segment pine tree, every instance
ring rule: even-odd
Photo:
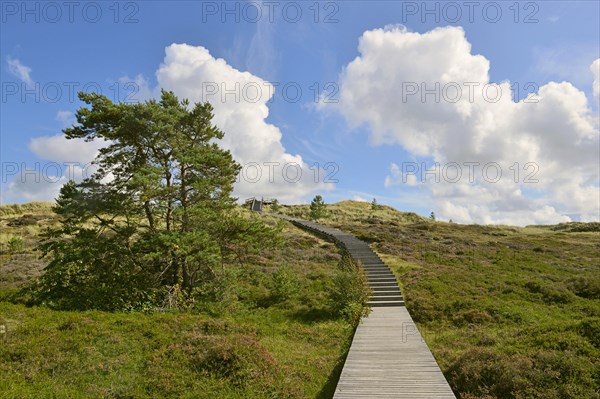
[[[310,205],[310,216],[313,220],[317,221],[320,219],[325,217],[326,213],[326,206],[321,196],[317,195],[318,196],[315,196]]]
[[[54,211],[63,218],[61,226],[48,232],[40,248],[50,261],[38,286],[38,299],[65,308],[93,308],[118,309],[129,303],[146,301],[165,287],[178,286],[188,292],[201,281],[215,277],[226,259],[244,251],[234,251],[240,246],[258,245],[266,232],[258,221],[244,218],[234,212],[235,200],[231,195],[240,167],[234,160],[230,152],[219,147],[218,142],[225,134],[212,124],[212,107],[209,103],[190,105],[187,100],[181,101],[171,92],[162,91],[161,99],[138,104],[113,103],[104,96],[93,93],[80,93],[79,98],[91,107],[77,110],[77,125],[63,130],[68,139],[105,140],[110,144],[100,150],[95,162],[98,168],[94,174],[80,183],[70,182],[62,187]]]
[[[373,198],[373,199],[371,203],[371,209],[372,211],[376,211],[379,207],[378,203],[377,202],[376,198]]]
[[[280,211],[280,207],[279,203],[277,199],[273,199],[271,206],[271,208],[272,212],[276,213]]]

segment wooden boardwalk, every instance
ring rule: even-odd
[[[405,307],[398,306],[375,307],[368,317],[362,319],[361,323],[357,328],[334,395],[334,399],[361,398],[456,398]]]
[[[368,317],[363,318],[356,331],[334,395],[334,399],[359,398],[456,398],[434,358],[419,332],[406,308],[395,277],[389,268],[370,248],[366,243],[347,233],[312,222],[280,215],[273,215],[291,222],[318,235],[327,236],[345,249],[355,260],[360,262],[367,275],[368,283],[374,293],[367,304],[373,308]]]

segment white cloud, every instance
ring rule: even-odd
[[[74,114],[72,113],[74,112],[63,110],[59,110],[55,118],[58,122],[60,122],[63,127],[67,127],[71,126],[76,123],[76,119]]]
[[[352,200],[360,202],[371,202],[366,199],[358,195],[354,195],[352,199]]]
[[[33,87],[34,83],[30,75],[32,70],[31,68],[21,63],[20,59],[14,59],[9,57],[7,61],[8,67],[9,72],[26,84],[29,87]]]
[[[41,167],[36,170],[23,170],[8,184],[6,189],[2,196],[2,203],[7,203],[24,200],[27,201],[52,201],[57,198],[61,187],[68,181],[64,176],[59,176],[52,174],[53,168],[46,169],[47,172],[43,172]]]
[[[318,173],[306,164],[301,156],[288,153],[281,143],[282,133],[278,127],[266,122],[269,111],[267,103],[274,93],[274,86],[249,72],[242,72],[228,65],[225,60],[214,58],[205,47],[180,44],[172,44],[165,49],[166,56],[156,72],[158,86],[153,89],[141,74],[133,78],[124,75],[118,81],[123,86],[130,83],[132,90],[126,88],[131,95],[127,100],[135,102],[157,97],[161,88],[174,91],[176,95],[194,102],[210,101],[214,108],[214,123],[225,132],[225,138],[219,144],[231,151],[234,157],[244,167],[233,194],[242,198],[252,196],[276,197],[283,202],[302,202],[313,193],[332,190],[334,184],[322,182],[325,172]],[[42,159],[61,163],[76,162],[84,165],[93,160],[99,149],[107,143],[88,142],[78,139],[69,140],[60,135],[40,137],[30,140],[29,149]],[[54,184],[51,191],[32,189],[31,194],[25,195],[30,186],[16,183],[8,188],[11,196],[20,195],[29,200],[47,198],[57,192]],[[72,115],[69,111],[60,111],[55,118],[64,123],[70,122]],[[226,90],[232,90],[237,94],[227,94]],[[215,88],[217,93],[210,94]]]
[[[30,150],[39,157],[45,160],[56,162],[74,162],[82,164],[87,164],[94,160],[99,149],[107,144],[104,142],[87,142],[82,139],[66,139],[62,133],[54,136],[44,136],[31,139],[29,145]]]
[[[27,201],[52,201],[58,197],[61,187],[70,180],[80,182],[85,178],[90,177],[96,170],[96,166],[89,164],[72,163],[68,161],[63,162],[57,161],[51,161],[49,162],[32,164],[33,168],[20,170],[6,187],[0,198],[0,203]]]
[[[246,67],[254,73],[260,76],[265,77],[273,78],[277,68],[280,63],[280,58],[278,53],[275,48],[274,41],[276,25],[267,18],[262,18],[255,24],[256,30],[249,43],[246,58]],[[261,8],[264,10],[265,7],[259,2]]]
[[[376,144],[401,145],[414,156],[434,160],[443,166],[455,162],[462,166],[463,176],[456,181],[442,177],[438,183],[430,176],[423,178],[403,174],[400,166],[393,164],[384,184],[387,188],[399,185],[425,185],[424,193],[432,197],[440,217],[466,222],[523,224],[565,221],[568,214],[579,214],[581,218],[597,214],[600,201],[598,186],[599,138],[597,116],[593,112],[584,93],[568,82],[557,83],[551,82],[540,87],[536,96],[514,103],[509,82],[494,83],[489,80],[490,62],[481,55],[474,55],[462,28],[446,27],[421,34],[399,29],[378,29],[364,32],[359,43],[359,55],[345,67],[340,77],[340,102],[335,107],[352,126],[368,125],[371,141]],[[496,161],[504,177],[497,182],[482,175],[482,167]],[[465,162],[480,163],[474,181],[469,183]],[[523,183],[530,172],[535,172],[536,183]],[[515,181],[515,161],[520,172]]]
[[[415,168],[408,168],[403,172],[401,168],[396,163],[392,163],[390,167],[390,175],[386,176],[384,180],[384,187],[389,188],[395,186],[400,186],[404,185],[409,186],[417,186],[421,184],[416,173],[409,173]]]
[[[312,193],[333,188],[332,184],[323,183],[314,178],[315,174],[300,156],[288,153],[281,143],[282,133],[278,127],[266,122],[269,111],[267,103],[274,93],[274,87],[268,82],[248,72],[242,72],[227,64],[226,60],[214,58],[205,47],[183,44],[172,44],[166,48],[166,57],[156,73],[159,86],[165,89],[174,91],[179,98],[187,98],[194,102],[208,101],[213,105],[215,117],[213,121],[226,135],[220,144],[232,152],[235,159],[243,165],[248,165],[245,170],[245,175],[236,186],[235,194],[241,197],[254,196],[276,197],[285,202],[300,201]],[[262,174],[258,181],[254,181],[259,169]],[[301,178],[294,183],[297,172],[301,172]],[[264,165],[265,162],[278,163],[272,166]],[[287,166],[287,176],[283,176]]]
[[[21,170],[10,182],[2,194],[1,202],[12,201],[51,201],[58,197],[61,186],[70,180],[81,181],[95,172],[96,167],[90,163],[95,159],[99,149],[106,145],[106,142],[87,142],[82,139],[66,139],[62,133],[57,135],[36,137],[31,139],[28,146],[30,151],[46,162],[37,162],[25,166],[30,169]],[[73,113],[69,111],[58,111],[55,119],[65,126],[73,125],[76,121]]]

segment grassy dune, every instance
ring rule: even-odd
[[[0,398],[54,397],[325,398],[331,397],[354,326],[333,312],[330,294],[340,257],[336,247],[286,224],[282,224],[286,245],[252,258],[244,267],[229,265],[235,285],[222,302],[189,312],[156,310],[144,313],[59,312],[40,307],[29,308],[9,300],[13,292],[39,274],[44,265],[32,250],[38,231],[55,222],[47,205],[0,207],[2,238],[0,288],[5,300],[0,302],[0,387]],[[352,233],[371,244],[398,276],[410,311],[455,392],[462,398],[600,398],[600,230],[598,224],[568,224],[524,227],[463,225],[432,221],[412,213],[402,213],[384,205],[374,211],[368,203],[345,201],[327,206],[329,214],[322,222]],[[308,218],[309,206],[281,206],[281,213]],[[23,238],[23,248],[12,252],[7,243],[15,235]],[[280,223],[265,215],[267,223]]]
[[[147,313],[72,312],[56,311],[41,307],[27,307],[12,300],[15,292],[42,272],[44,263],[33,250],[38,232],[58,221],[51,215],[49,205],[0,207],[0,225],[3,236],[0,272],[0,398],[143,398],[147,397],[198,398],[330,398],[353,333],[353,324],[336,313],[329,296],[341,257],[336,247],[282,222],[284,246],[250,258],[245,265],[229,264],[231,286],[221,302],[200,304],[188,311],[149,309]],[[22,237],[23,245],[19,250],[11,250],[7,243],[11,237]],[[275,224],[276,220],[266,217],[268,223]]]
[[[322,222],[352,233],[371,243],[372,248],[389,264],[399,279],[411,314],[454,390],[463,398],[600,398],[600,223],[572,223],[553,226],[532,226],[524,227],[462,225],[431,221],[385,207],[373,211],[368,203],[346,201],[329,206],[329,217]],[[308,217],[307,207],[284,208],[287,213]]]

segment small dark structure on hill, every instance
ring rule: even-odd
[[[253,198],[250,198],[245,201],[245,205],[248,206],[251,211],[262,212],[263,208],[263,205],[272,205],[277,200],[273,199],[266,199],[262,196],[260,200],[255,197],[251,197]]]

